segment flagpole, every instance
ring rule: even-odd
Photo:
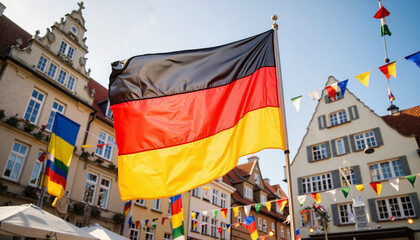
[[[385,35],[384,33],[382,37],[383,37],[384,48],[385,54],[385,63],[389,63],[390,61],[387,55],[387,49],[385,37]],[[381,8],[382,4],[381,6],[381,0],[378,0],[379,4],[379,8]],[[381,26],[382,24],[382,18],[381,20]]]
[[[42,209],[44,195],[45,195],[46,188],[44,187],[45,177],[45,172],[46,166],[48,159],[48,150],[49,144],[51,140],[51,134],[48,140],[45,153],[46,155],[46,159],[44,159],[42,171],[42,177],[40,182],[41,186],[41,190],[39,198],[37,204],[38,207]]]
[[[293,197],[291,181],[290,162],[290,155],[288,139],[286,119],[286,114],[284,102],[284,97],[282,79],[280,63],[280,55],[278,43],[278,33],[277,35],[278,26],[276,22],[277,18],[277,15],[273,15],[271,18],[273,21],[272,27],[275,32],[274,37],[274,50],[277,72],[276,70],[276,75],[278,82],[278,98],[281,110],[282,119],[281,120],[283,124],[283,130],[285,141],[285,152],[284,150],[285,158],[286,175],[289,197],[288,196],[289,207],[290,225],[290,229],[291,239],[295,239],[295,226],[293,206]]]

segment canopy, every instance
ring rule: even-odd
[[[83,227],[82,229],[87,232],[93,236],[98,238],[101,240],[128,240],[128,239],[109,230],[103,227],[97,223],[94,224],[87,227]]]
[[[43,210],[37,206],[32,204],[23,204],[25,205],[9,206],[0,207],[0,234],[7,234],[17,236],[38,238],[45,239],[56,239],[58,240],[63,239],[80,240],[97,239],[81,229],[66,221],[58,217]]]

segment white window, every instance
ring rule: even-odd
[[[327,190],[332,189],[332,181],[330,172],[325,174],[324,174],[303,178],[302,179],[302,187],[303,193],[309,193],[323,191]]]
[[[64,85],[64,84],[66,80],[67,74],[68,73],[62,70],[61,69],[57,80],[57,82],[58,82],[63,85]]]
[[[160,211],[161,207],[161,199],[157,199],[153,200],[153,205],[152,209],[158,211]]]
[[[241,213],[238,209],[237,222],[242,223],[242,220]]]
[[[26,119],[30,121],[31,123],[36,124],[38,118],[40,114],[40,112],[44,98],[44,94],[36,90],[33,90],[32,94],[29,101],[28,105],[25,112],[24,119]]]
[[[58,68],[57,65],[56,65],[52,63],[51,63],[49,67],[49,69],[47,73],[47,74],[50,78],[54,79]]]
[[[103,178],[102,177],[101,182],[99,196],[98,201],[98,205],[102,208],[106,209],[109,197],[111,185],[111,181],[107,179]],[[100,201],[101,197],[102,199],[101,204]]]
[[[341,224],[345,224],[354,223],[355,219],[354,213],[353,211],[352,204],[350,203],[347,204],[339,205],[339,216],[340,222]]]
[[[284,228],[282,225],[280,229],[280,234],[281,238],[284,238]]]
[[[259,185],[260,183],[260,178],[258,174],[256,173],[255,172],[254,177],[255,184]]]
[[[111,109],[110,108],[110,102],[108,99],[107,104],[107,106],[105,116],[111,119],[113,118],[113,114]]]
[[[263,232],[267,232],[267,222],[264,218],[263,223]]]
[[[63,41],[60,47],[59,52],[67,56],[68,58],[73,59],[75,49],[67,44],[67,43]]]
[[[143,199],[139,199],[135,201],[135,204],[141,206],[145,206],[146,200]]]
[[[287,240],[290,240],[290,233],[291,232],[287,231]]]
[[[253,194],[252,189],[246,186],[245,187],[245,196],[250,199],[253,199]]]
[[[207,216],[202,216],[201,231],[201,233],[207,235],[208,233],[208,223],[209,217]]]
[[[30,178],[29,185],[33,186],[34,187],[40,187],[40,182],[42,174],[42,163],[38,160],[43,153],[41,150],[40,152],[38,152],[34,167]],[[46,161],[45,159],[44,161]]]
[[[317,145],[313,146],[312,145],[312,150],[313,160],[319,160],[327,158],[326,144],[325,143]]]
[[[374,132],[372,131],[368,131],[370,132],[367,132],[355,135],[356,146],[356,150],[364,150],[366,147],[366,142],[368,143],[370,147],[374,147],[378,145],[377,144]]]
[[[221,208],[225,208],[226,207],[226,203],[227,195],[225,193],[221,193]]]
[[[200,198],[200,187],[196,188],[195,187],[192,191],[192,196],[194,196]]]
[[[212,202],[213,204],[218,205],[218,192],[219,194],[218,190],[214,189],[213,188]]]
[[[99,135],[98,145],[100,144],[106,144],[102,146],[103,147],[97,146],[96,152],[96,155],[108,160],[111,160],[113,149],[114,141],[114,137],[111,136],[101,131]]]
[[[226,237],[226,227],[227,227],[226,223],[222,223],[221,221],[220,226],[222,229],[221,235],[220,237],[221,239],[225,239]]]
[[[56,101],[54,101],[50,114],[48,121],[48,123],[46,129],[47,131],[51,131],[53,126],[54,121],[56,112],[58,112],[62,114],[64,114],[64,105]]]
[[[260,218],[258,218],[258,230],[261,231],[262,231],[262,219]]]
[[[88,202],[91,204],[93,204],[93,202],[96,190],[96,186],[98,181],[98,175],[94,174],[89,172],[87,176],[87,180],[86,181],[84,190],[86,191],[86,189],[90,186],[94,187],[93,188],[92,197],[91,201]],[[84,199],[84,198],[85,197],[81,198]],[[84,193],[85,195],[85,192]]]
[[[145,239],[148,240],[154,240],[154,230],[153,228],[149,228],[149,226],[146,230],[146,234]]]
[[[139,231],[136,227],[136,224],[134,223],[132,223],[130,227],[130,240],[138,240],[139,238]]]
[[[265,195],[261,194],[260,196],[261,200],[260,202],[262,203],[267,202],[267,197]]]
[[[5,170],[4,169],[3,176],[4,178],[12,180],[17,181],[19,177],[28,151],[28,146],[22,144],[17,142],[14,142],[13,146],[10,153]]]
[[[337,153],[337,155],[341,155],[346,153],[345,146],[343,138],[338,138],[340,139],[336,139],[335,141]]]
[[[334,126],[342,123],[347,122],[347,118],[346,113],[343,109],[342,111],[336,112],[331,114],[330,117],[330,126]]]
[[[68,44],[66,42],[62,42],[59,50],[60,53],[65,54]]]
[[[164,233],[164,240],[172,240],[172,234],[168,233]]]
[[[412,202],[410,197],[408,196],[404,196],[402,197],[398,197],[378,200],[376,201],[378,209],[379,220],[389,220],[392,216],[396,219],[398,219],[410,217],[414,217],[416,215],[415,214]]]
[[[219,221],[215,219],[211,219],[211,236],[213,237],[217,237],[218,231],[217,226],[218,222]]]
[[[69,79],[66,85],[67,88],[72,91],[74,90],[74,88],[76,80],[73,76],[69,76]]]
[[[275,227],[275,223],[273,221],[271,224],[271,231],[275,232],[276,231]]]
[[[342,186],[345,187],[350,185],[354,185],[355,183],[355,176],[354,169],[355,168],[351,167],[346,169],[342,168],[340,169],[341,181]]]
[[[47,63],[48,63],[48,59],[44,58],[46,57],[41,56],[38,63],[36,68],[40,71],[43,72],[45,71]]]
[[[400,160],[392,160],[394,161],[383,162],[370,165],[369,168],[372,180],[373,181],[377,181],[387,179],[404,176],[404,174]]]

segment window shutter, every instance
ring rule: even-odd
[[[357,107],[358,106],[354,105],[349,107],[348,108],[350,119],[350,120],[354,120],[359,118]]]
[[[416,217],[419,217],[420,215],[420,206],[419,199],[417,193],[418,192],[413,192],[409,194],[414,210]]]
[[[336,157],[337,155],[336,146],[334,138],[332,141],[331,139],[331,145],[333,157]]]
[[[350,106],[349,108],[348,106],[349,118],[350,121],[354,119],[353,111],[352,110],[352,106]]]
[[[299,195],[303,195],[302,184],[302,178],[300,177],[298,178],[297,179],[298,189],[298,193]]]
[[[340,92],[336,92],[335,100],[338,100],[343,98],[342,93],[341,95],[341,90]]]
[[[377,222],[378,220],[378,216],[377,212],[375,199],[368,199],[368,202],[370,213],[371,222]]]
[[[354,136],[352,133],[350,136],[349,134],[350,141],[352,152],[356,152],[356,150]]]
[[[331,150],[330,143],[331,142],[327,141],[324,143],[326,144],[327,158],[330,158],[331,156]]]
[[[345,147],[345,151],[346,153],[350,153],[350,149],[348,137],[346,136],[343,137]]]
[[[383,145],[383,141],[381,136],[380,129],[378,128],[374,128],[373,130],[374,132],[376,141],[378,146],[382,146]]]
[[[360,170],[360,166],[358,165],[354,166],[353,165],[353,169],[355,177],[355,184],[361,184],[363,183],[361,174]]]
[[[341,187],[341,177],[338,169],[336,169],[331,171],[331,175],[333,184],[333,188],[337,188]]]
[[[313,160],[312,155],[312,146],[307,146],[307,155],[308,161],[310,164]]]
[[[338,212],[338,205],[336,204],[331,204],[331,208],[333,221],[333,224],[336,226],[340,224]]]
[[[405,156],[400,156],[399,159],[400,160],[404,175],[407,176],[407,175],[411,175],[411,173],[408,163],[406,156],[404,155]]]
[[[318,117],[318,119],[319,129],[321,130],[325,128],[326,128],[327,124],[326,123],[326,116],[324,115],[322,115]]]
[[[331,100],[328,94],[326,94],[325,97],[325,102],[327,105],[330,101]]]

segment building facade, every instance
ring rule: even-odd
[[[378,239],[392,238],[397,239],[409,239],[420,238],[418,220],[411,225],[406,220],[420,217],[420,207],[418,195],[420,188],[418,184],[413,187],[404,177],[420,173],[418,146],[415,137],[402,134],[384,121],[387,117],[382,118],[377,115],[350,92],[346,90],[344,94],[338,91],[333,101],[324,90],[297,154],[291,166],[292,184],[293,191],[296,195],[307,196],[302,206],[296,200],[294,207],[295,225],[299,228],[303,239],[324,239],[322,216],[322,211],[327,211],[329,218],[327,232],[329,239],[373,238]],[[382,191],[378,195],[371,186],[371,182],[375,187],[378,182],[382,185]],[[318,193],[322,201],[317,205],[312,195]],[[333,77],[329,77],[326,86],[338,82]],[[399,182],[397,191],[389,182]],[[416,126],[415,116],[410,124]],[[310,232],[311,227],[315,232]],[[348,192],[347,196],[342,192]],[[313,206],[322,206],[318,208]]]

